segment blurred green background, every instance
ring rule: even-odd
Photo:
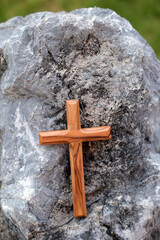
[[[158,58],[160,58],[160,0],[0,0],[0,22],[5,21],[10,18],[18,15],[23,16],[27,15],[27,14],[39,11],[51,11],[55,12],[63,10],[70,11],[77,8],[88,7],[92,7],[96,6],[104,8],[109,8],[117,12],[121,16],[129,20],[133,26],[148,42],[152,46],[155,51]]]

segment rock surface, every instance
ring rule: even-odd
[[[1,210],[0,208],[0,240],[18,240],[16,236],[16,234],[10,227],[7,223]]]
[[[160,239],[160,109],[160,63],[156,58],[153,50],[147,43],[132,27],[129,22],[108,9],[90,8],[75,10],[70,13],[62,12],[58,13],[44,12],[32,14],[24,18],[16,17],[0,25],[0,138],[1,144],[0,153],[1,175],[1,207],[4,215],[7,219],[10,227],[14,230],[18,239],[49,240],[123,240],[156,240]],[[112,139],[108,141],[90,142],[83,144],[86,194],[88,217],[84,219],[73,219],[72,195],[68,146],[62,145],[39,146],[38,137],[38,131],[66,128],[66,122],[65,99],[76,99],[80,101],[82,127],[110,125],[112,129]]]

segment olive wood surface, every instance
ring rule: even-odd
[[[40,145],[57,144],[69,143],[70,161],[71,171],[72,187],[73,203],[74,213],[74,217],[86,217],[87,215],[86,202],[85,195],[84,172],[83,163],[83,159],[82,142],[111,139],[111,130],[110,126],[87,128],[82,129],[81,127],[80,120],[79,101],[75,99],[75,100],[66,100],[67,122],[67,130],[45,131],[39,133],[39,139]]]

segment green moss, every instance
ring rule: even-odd
[[[160,36],[160,0],[134,0],[132,1],[126,0],[69,0],[14,0],[16,1],[10,0],[1,0],[0,7],[0,23],[14,16],[20,15],[23,16],[27,15],[27,14],[39,11],[52,11],[56,12],[61,10],[70,11],[76,8],[89,7],[93,7],[95,6],[105,8],[109,8],[117,12],[121,16],[129,20],[133,26],[148,42],[152,46],[156,53],[160,59],[160,40],[159,42]]]

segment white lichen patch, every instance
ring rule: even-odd
[[[43,158],[43,148],[40,148],[39,146],[38,137],[37,135],[37,139],[35,139],[30,128],[28,124],[28,121],[26,121],[20,111],[20,104],[19,104],[16,110],[16,113],[15,126],[18,130],[17,135],[17,137],[22,138],[22,136],[27,135],[28,137],[28,139],[31,145],[31,149],[32,148],[39,154],[41,161]],[[32,119],[36,109],[37,109],[37,105],[32,112],[29,118],[30,121]],[[20,146],[20,148],[18,152],[19,155],[23,153],[22,146]],[[23,128],[21,127],[25,127],[24,128],[22,132],[19,131]]]
[[[16,113],[15,126],[19,131],[22,126],[22,121],[23,123],[22,118],[22,117],[20,113],[20,109],[19,104],[16,110]]]
[[[38,144],[39,144],[38,140],[36,140],[35,139],[30,129],[28,124],[25,125],[26,131],[27,136],[28,134],[28,138],[31,144],[31,146],[35,149],[33,150],[37,150],[35,151],[39,154],[39,158],[42,162],[43,160],[43,156],[44,158],[43,153],[43,148],[40,148]],[[37,138],[38,139],[38,135]]]
[[[35,191],[33,183],[33,179],[32,181],[29,177],[27,178],[26,178],[22,180],[19,181],[19,184],[22,186],[20,186],[22,190],[21,198],[24,200],[28,200],[26,201],[30,200]]]

